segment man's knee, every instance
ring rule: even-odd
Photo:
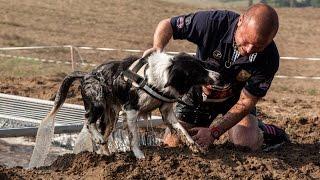
[[[228,131],[229,137],[231,141],[232,142],[236,145],[248,147],[252,150],[256,150],[260,148],[263,143],[263,134],[259,127],[258,128],[258,123],[257,118],[253,115],[249,114],[244,118],[241,121]]]

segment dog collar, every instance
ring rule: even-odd
[[[210,95],[206,95],[203,91],[202,94],[202,98],[203,102],[223,102],[230,98],[231,96],[231,88],[231,84],[226,84],[222,86],[212,85],[211,88],[212,88],[211,93]],[[226,96],[222,96],[220,97],[221,94],[230,94],[230,95]]]

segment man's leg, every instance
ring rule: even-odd
[[[286,132],[282,129],[277,127],[277,126],[270,124],[266,124],[259,120],[258,123],[259,128],[263,131],[264,143],[263,151],[268,151],[276,148],[280,145],[286,142],[290,142],[290,140]]]
[[[248,147],[252,150],[257,150],[261,148],[263,144],[264,146],[265,151],[266,150],[270,148],[271,149],[285,142],[289,142],[290,141],[287,135],[284,130],[279,128],[275,125],[265,124],[257,119],[257,117],[253,114],[249,114],[244,118],[236,125],[228,131],[229,137],[231,141],[232,142],[236,145]]]
[[[229,137],[231,142],[232,142],[236,145],[248,147],[252,150],[258,150],[262,145],[264,140],[263,137],[263,133],[261,129],[259,128],[258,123],[256,116],[249,114],[244,118],[237,124],[228,131]]]

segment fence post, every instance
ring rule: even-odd
[[[70,46],[70,50],[71,60],[72,71],[76,70],[75,69],[74,55],[74,51],[73,46]]]

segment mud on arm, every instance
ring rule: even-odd
[[[213,122],[212,127],[213,128],[218,128],[219,130],[219,136],[226,132],[227,131],[242,120],[245,116],[247,116],[252,109],[253,109],[260,98],[252,95],[247,90],[243,88],[241,92],[240,97],[238,101],[220,120],[216,121]]]

